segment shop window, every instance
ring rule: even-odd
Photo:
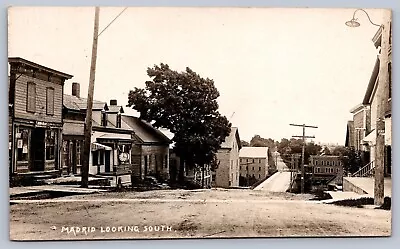
[[[28,82],[27,85],[27,112],[32,112],[33,114],[36,110],[36,84],[32,82]]]
[[[54,160],[55,158],[55,154],[56,148],[55,150],[56,144],[56,134],[55,130],[46,130],[46,160]]]
[[[54,115],[54,88],[52,88],[50,87],[46,89],[46,114],[49,115]]]
[[[100,150],[99,156],[100,158],[99,157],[100,161],[100,165],[104,165],[104,150]]]
[[[98,161],[99,155],[99,151],[93,151],[92,156],[92,165],[95,166],[99,165],[99,159]]]
[[[28,161],[29,159],[29,140],[30,130],[28,129],[22,129],[20,127],[16,135],[17,149],[17,161]]]

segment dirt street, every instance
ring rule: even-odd
[[[310,195],[297,195],[286,193],[275,193],[263,191],[245,190],[212,190],[196,191],[174,190],[139,192],[105,193],[80,196],[72,196],[46,200],[26,201],[11,205],[10,224],[10,239],[15,240],[55,240],[116,239],[181,238],[244,237],[321,236],[389,236],[391,232],[391,211],[360,208],[341,207],[309,201]]]

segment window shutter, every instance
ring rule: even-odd
[[[49,115],[54,115],[54,89],[52,88],[47,88],[46,95],[47,95],[46,102],[46,114]]]
[[[27,112],[35,112],[36,110],[36,87],[35,83],[32,82],[28,82],[27,87]]]

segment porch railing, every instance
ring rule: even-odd
[[[374,175],[374,171],[375,165],[374,161],[371,161],[371,162],[364,166],[352,175],[352,177],[372,177]]]

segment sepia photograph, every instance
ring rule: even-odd
[[[8,8],[8,68],[9,240],[14,241],[113,240],[259,238],[390,237],[392,233],[392,101],[392,9],[359,8],[187,7],[73,7],[13,6]]]

